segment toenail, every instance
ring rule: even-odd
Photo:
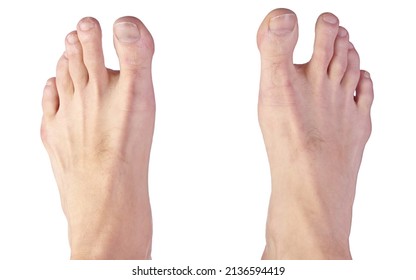
[[[90,19],[86,19],[82,20],[79,24],[79,29],[82,31],[87,31],[93,29],[95,25],[94,21],[93,21]]]
[[[323,20],[328,23],[332,24],[336,24],[338,21],[337,17],[336,17],[332,14],[326,14],[323,16]]]
[[[338,37],[346,37],[348,33],[345,29],[341,28],[339,28],[338,33]]]
[[[348,45],[349,50],[350,50],[354,49],[354,45],[350,42],[349,43],[349,47]]]
[[[67,37],[67,39],[68,43],[73,44],[75,44],[79,42],[79,39],[77,35],[72,33],[73,34],[69,34]]]
[[[269,30],[277,35],[284,35],[289,33],[293,31],[295,27],[296,23],[296,17],[295,15],[290,13],[291,14],[284,14],[271,18],[269,24]]]
[[[369,79],[370,77],[371,79],[371,76],[369,72],[365,71],[363,71],[363,75],[364,77]]]
[[[140,32],[136,24],[129,22],[119,22],[114,25],[114,30],[116,38],[121,42],[128,43],[137,42],[140,38]]]

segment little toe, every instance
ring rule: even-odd
[[[75,31],[68,34],[66,38],[66,52],[68,59],[69,72],[73,82],[75,90],[83,88],[87,84],[88,80],[88,74],[87,70],[83,61],[83,50],[76,31]]]
[[[120,67],[120,72],[121,78],[129,78],[134,77],[135,79],[137,75],[150,75],[152,59],[154,52],[154,42],[150,33],[141,21],[134,17],[121,17],[114,24],[114,44],[119,59]]]
[[[360,73],[360,78],[357,86],[355,99],[358,106],[362,108],[367,111],[369,111],[373,102],[374,97],[373,84],[370,75],[367,71],[361,70]]]
[[[279,95],[280,90],[276,91],[275,88],[286,88],[290,87],[294,76],[296,75],[296,69],[293,63],[293,54],[298,38],[298,22],[295,13],[287,9],[275,9],[268,14],[260,25],[257,35],[257,42],[261,58],[261,78],[259,102],[266,104],[276,104],[281,102],[286,97],[290,97],[293,95]]]
[[[339,27],[338,33],[337,37],[335,41],[334,53],[333,57],[329,66],[328,74],[330,79],[340,83],[345,73],[347,67],[348,61],[349,39],[348,33],[346,29],[342,27]]]
[[[58,92],[56,84],[56,78],[52,78],[47,81],[47,82],[44,89],[42,101],[42,105],[44,116],[49,117],[54,116],[58,110],[59,106],[59,99]]]
[[[74,91],[74,87],[72,81],[69,71],[69,61],[66,52],[64,52],[64,53],[59,60],[57,64],[56,75],[56,84],[60,100],[67,98],[65,97],[72,95]]]
[[[333,58],[335,43],[338,34],[339,26],[339,22],[338,18],[334,15],[330,13],[323,13],[318,19],[316,24],[315,33],[315,38],[314,49],[311,61],[311,71],[315,72],[320,71],[317,73],[327,74],[329,64]]]
[[[358,52],[356,50],[352,44],[353,43],[349,43],[349,46],[347,62],[347,67],[343,78],[341,82],[341,84],[344,88],[347,93],[353,95],[357,87],[358,82],[360,78],[360,60]]]
[[[88,72],[88,77],[89,81],[97,82],[101,81],[107,77],[107,71],[105,67],[103,51],[102,46],[102,34],[100,25],[96,19],[89,17],[83,19],[78,23],[77,30],[77,34],[82,46],[83,56],[83,61]]]

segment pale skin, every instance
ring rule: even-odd
[[[265,19],[259,29],[257,39],[261,57],[261,79],[258,108],[260,124],[269,160],[272,180],[272,187],[266,231],[266,245],[262,259],[350,259],[349,238],[357,177],[365,145],[371,133],[370,109],[373,99],[373,86],[368,72],[360,70],[358,53],[350,42],[347,30],[339,25],[339,19],[330,13],[322,14],[317,20],[313,55],[308,63],[301,65],[293,65],[293,52],[298,36],[297,18],[291,10],[279,9],[271,12]]]
[[[101,42],[101,32],[99,24],[95,19],[87,18],[80,21],[76,31],[70,33],[65,40],[66,49],[57,66],[57,77],[49,80],[46,85],[43,100],[44,113],[41,132],[43,141],[48,152],[60,193],[63,210],[68,221],[70,247],[72,259],[149,259],[151,255],[152,219],[148,191],[148,166],[154,127],[155,109],[151,70],[151,62],[154,50],[154,45],[152,37],[144,25],[136,18],[126,17],[117,20],[114,26],[114,43],[120,62],[120,71],[113,71],[105,68]]]
[[[360,70],[358,54],[348,39],[348,32],[339,25],[338,18],[328,13],[318,19],[314,52],[310,62],[303,65],[293,65],[293,52],[297,37],[297,18],[290,10],[280,9],[271,12],[260,26],[257,38],[261,57],[261,78],[259,100],[259,120],[267,150],[272,178],[272,187],[266,233],[266,246],[263,259],[351,259],[348,240],[351,224],[352,210],[357,176],[364,148],[371,131],[370,110],[373,97],[372,83],[368,73]],[[72,259],[151,259],[152,221],[148,190],[148,167],[154,127],[155,107],[151,68],[154,46],[152,36],[140,20],[132,17],[122,17],[114,23],[114,45],[120,61],[120,72],[105,68],[101,42],[101,30],[98,21],[92,18],[84,18],[77,24],[77,30],[69,33],[65,40],[65,52],[58,61],[56,77],[48,80],[42,102],[44,114],[42,121],[41,136],[49,156],[60,193],[62,207],[68,222],[69,241]]]

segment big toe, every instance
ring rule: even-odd
[[[297,17],[293,11],[286,9],[277,9],[270,12],[266,17],[260,26],[257,36],[257,42],[260,52],[262,60],[262,64],[278,66],[284,68],[289,67],[293,67],[293,53],[298,37],[298,30]]]
[[[154,51],[154,43],[151,34],[140,20],[134,17],[122,17],[115,22],[114,27],[114,43],[119,59],[121,76],[125,77],[135,76],[139,73],[142,78],[144,74],[150,74],[151,64]]]
[[[115,22],[114,27],[114,43],[119,60],[120,66],[120,71],[119,84],[126,89],[131,94],[134,101],[131,105],[143,112],[147,111],[150,118],[149,124],[153,122],[155,109],[155,100],[153,88],[151,68],[154,49],[154,43],[151,34],[140,20],[134,17],[122,17]]]

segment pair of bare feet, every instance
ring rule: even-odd
[[[257,39],[261,57],[261,80],[258,106],[259,120],[269,160],[272,179],[272,187],[266,233],[266,246],[263,259],[350,259],[349,238],[356,181],[364,148],[371,132],[370,110],[373,98],[372,82],[368,73],[360,69],[358,53],[350,42],[347,30],[339,25],[338,19],[330,13],[323,14],[317,19],[314,51],[310,62],[300,65],[293,65],[293,53],[298,37],[297,15],[286,9],[277,9],[268,14],[259,28]],[[49,79],[44,90],[41,136],[49,156],[60,193],[63,209],[68,221],[71,259],[151,259],[152,221],[148,190],[148,167],[154,127],[155,105],[151,68],[154,45],[152,36],[140,20],[132,17],[122,17],[114,23],[114,43],[120,62],[120,72],[105,68],[101,40],[100,24],[93,18],[83,18],[76,29],[66,37],[66,50],[58,62],[56,78]]]

